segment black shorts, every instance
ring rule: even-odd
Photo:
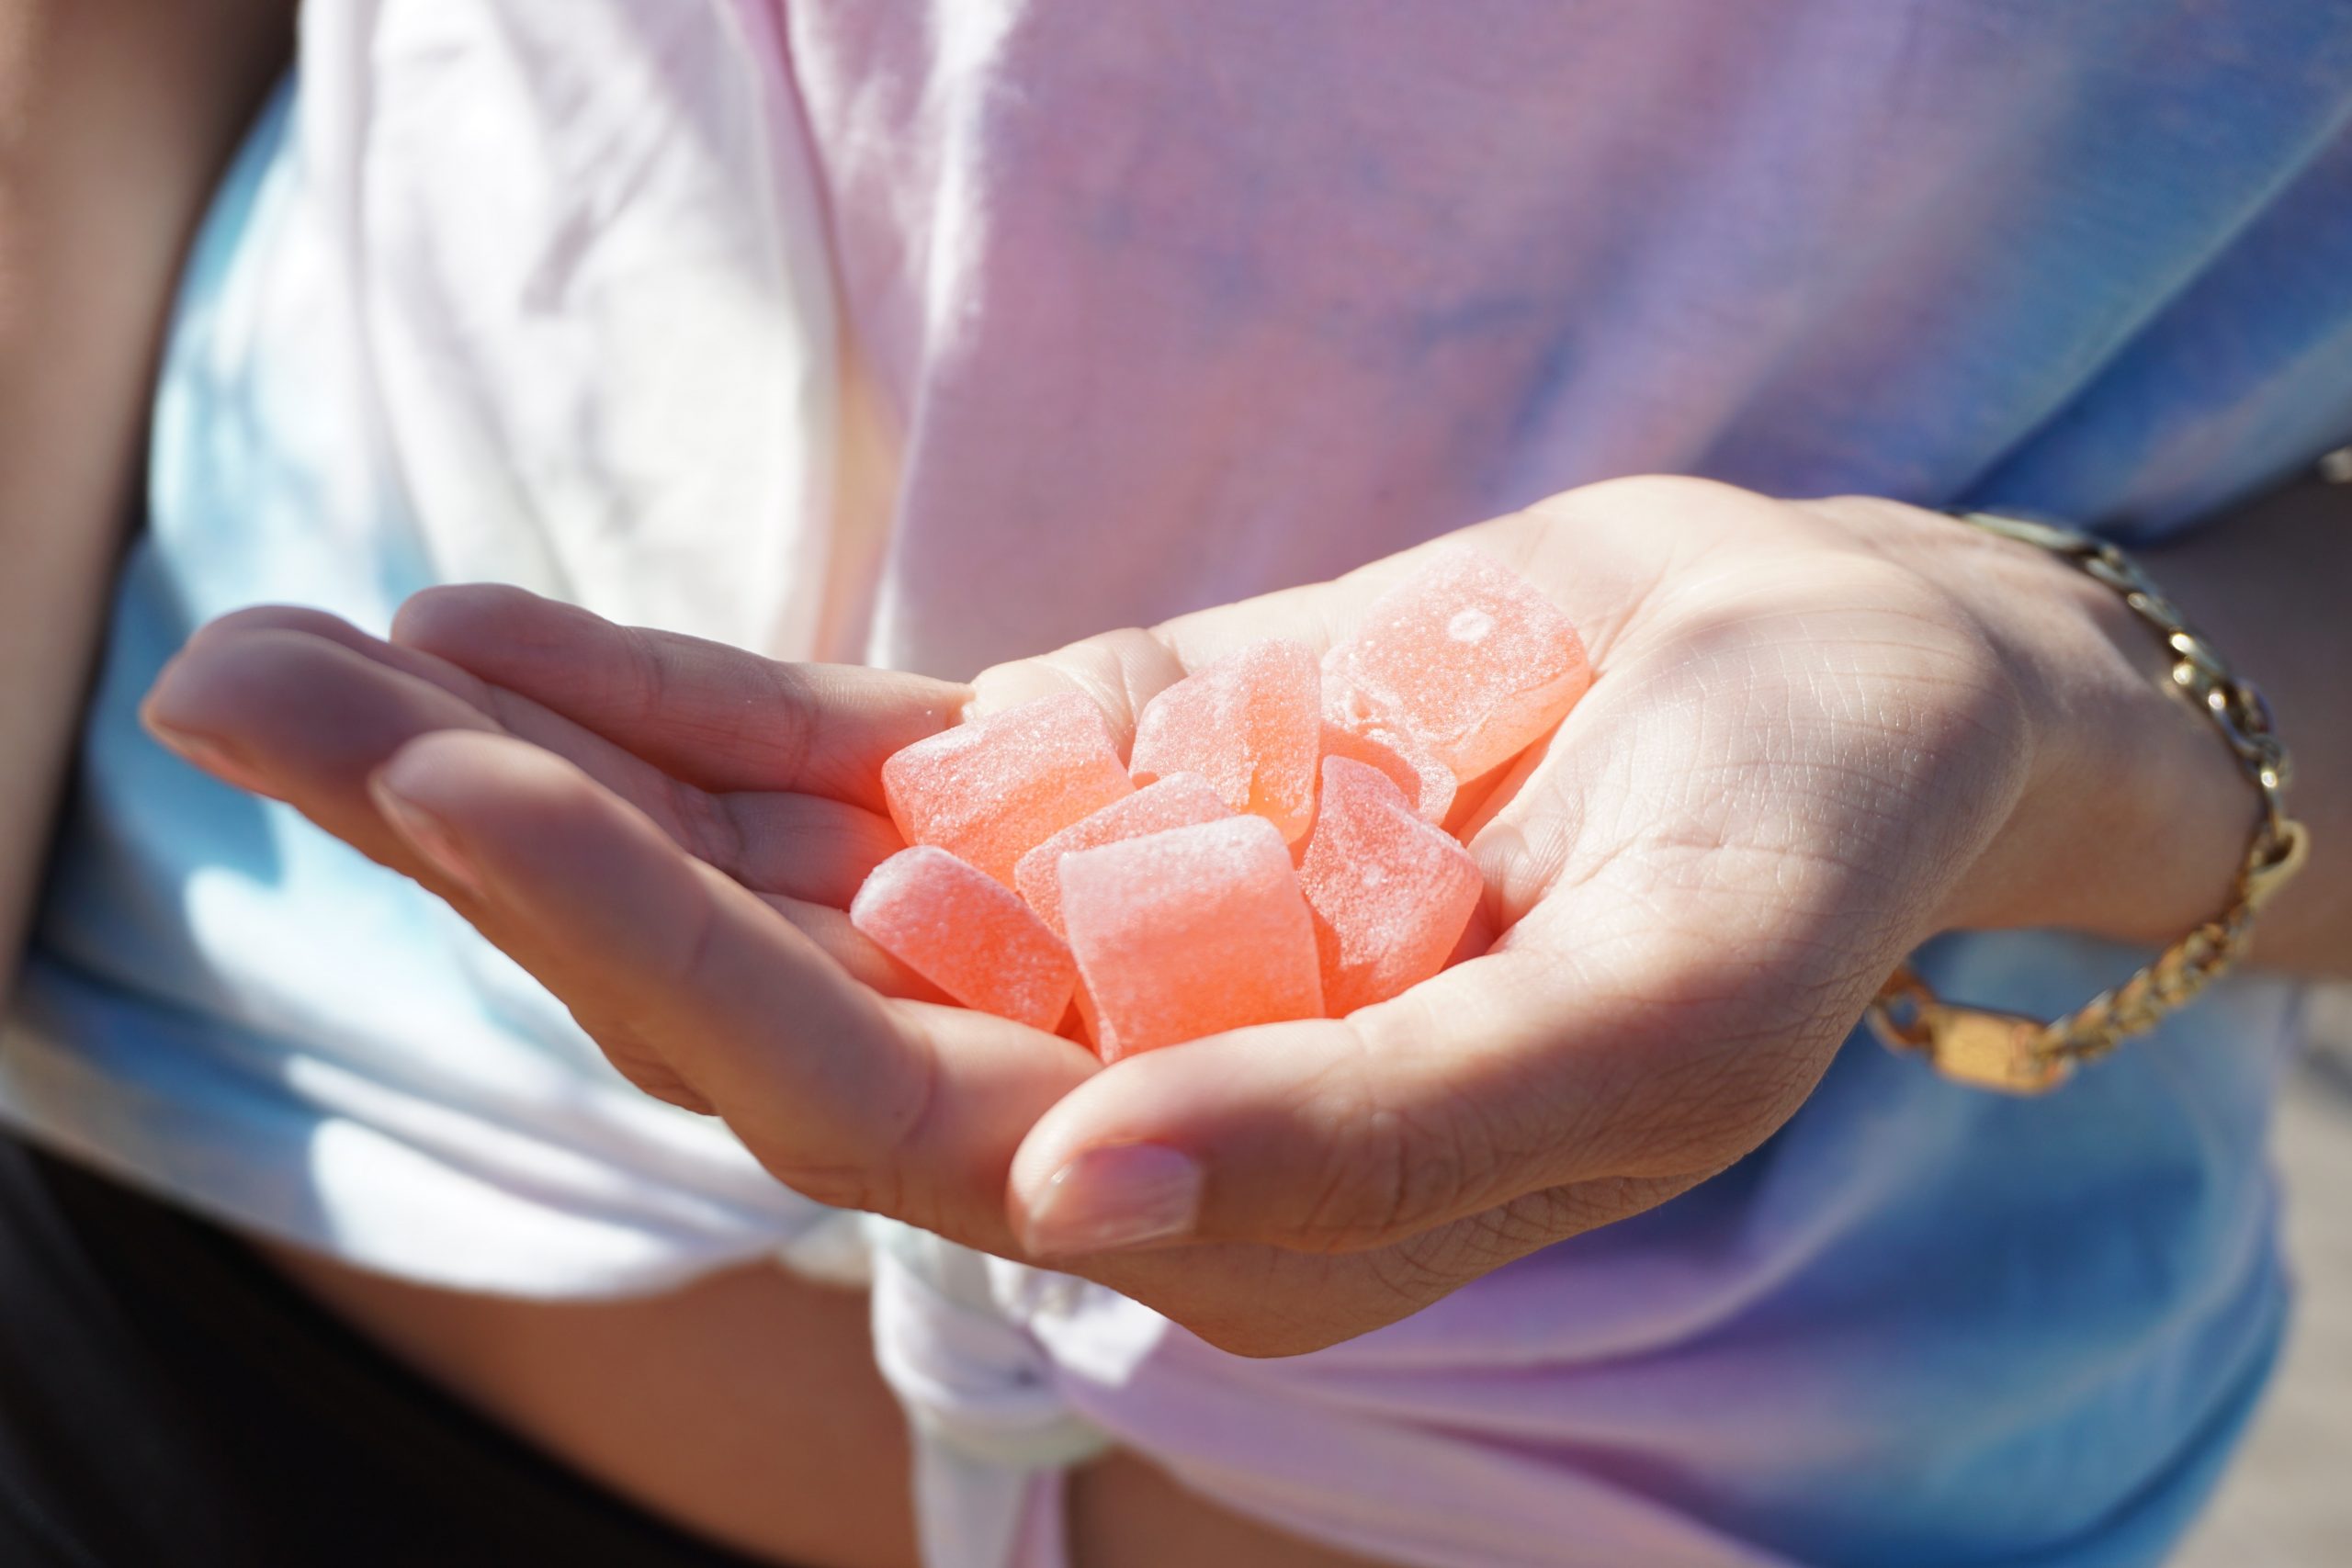
[[[623,1503],[514,1440],[398,1365],[287,1284],[226,1233],[0,1135],[0,1564],[7,1568],[350,1568],[354,1565],[612,1565],[616,1568],[746,1568],[747,1560],[695,1540]]]

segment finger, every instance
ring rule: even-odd
[[[1743,620],[1627,637],[1617,677],[1570,713],[1552,744],[1526,755],[1480,816],[1475,840],[1501,940],[1494,951],[1349,1020],[1351,1034],[1305,1025],[1213,1041],[1118,1064],[1046,1119],[1016,1163],[1013,1198],[1035,1234],[1062,1193],[1110,1192],[1121,1161],[1177,1190],[1182,1158],[1195,1173],[1198,1208],[1181,1234],[1336,1250],[1382,1246],[1564,1190],[1656,1194],[1712,1174],[1752,1150],[1800,1104],[1897,956],[1916,939],[1920,893],[1949,874],[1970,812],[1951,806],[1952,746],[1899,716],[1818,708],[1820,674],[1835,667],[1806,648],[1804,683],[1767,680],[1792,630],[1778,619],[1763,633]],[[1071,1209],[1114,1236],[1114,1220]]]
[[[374,637],[326,612],[298,605],[263,605],[231,613],[198,628],[175,665],[221,657],[255,634],[275,631],[306,635],[340,647],[368,660],[439,689],[487,716],[501,729],[568,757],[616,790],[641,802],[657,818],[666,815],[660,796],[673,793],[673,781],[621,747],[521,694],[492,683],[443,658]],[[166,670],[175,678],[185,671]]]
[[[1050,695],[1075,692],[1094,701],[1123,757],[1131,749],[1136,716],[1152,696],[1187,673],[1172,649],[1149,632],[1131,628],[1099,634],[1049,653],[991,667],[975,678],[969,712],[982,716]]]
[[[1265,637],[1284,637],[1305,644],[1319,655],[1354,633],[1368,607],[1384,593],[1422,569],[1432,552],[1468,543],[1540,585],[1575,624],[1589,651],[1598,662],[1622,629],[1631,604],[1637,604],[1652,580],[1647,563],[1604,547],[1607,536],[1594,526],[1609,520],[1613,510],[1605,485],[1546,502],[1543,513],[1522,513],[1485,522],[1365,564],[1331,581],[1286,589],[1176,617],[1155,627],[1151,635],[1175,655],[1183,669],[1193,669]]]
[[[914,675],[853,666],[784,663],[714,642],[656,630],[618,626],[582,609],[505,585],[465,585],[425,590],[406,602],[394,623],[393,641],[435,655],[567,717],[687,782],[711,791],[788,791],[824,796],[877,811],[883,808],[878,770],[890,753],[952,723],[969,693],[961,686]]]
[[[1279,637],[1302,643],[1318,656],[1351,629],[1371,600],[1415,570],[1427,546],[1372,563],[1339,580],[1282,590],[1177,617],[1150,629],[1125,628],[1091,637],[1048,653],[994,666],[974,678],[971,712],[985,715],[1038,698],[1073,691],[1094,700],[1123,752],[1132,742],[1136,717],[1153,697],[1191,671],[1258,641]]]
[[[885,996],[931,1003],[954,1005],[949,995],[900,962],[854,927],[845,910],[840,907],[771,896],[762,900],[816,943],[854,979]]]
[[[721,829],[715,810],[678,804],[698,795],[552,715],[533,718],[520,700],[492,705],[462,671],[434,670],[429,656],[387,648],[334,618],[301,610],[251,611],[202,631],[160,681],[147,705],[160,729],[217,755],[232,778],[259,785],[340,839],[445,897],[492,942],[543,979],[571,977],[579,960],[484,906],[466,886],[386,822],[368,786],[370,775],[409,740],[433,733],[497,733],[491,705],[545,741],[571,746],[596,766],[605,785],[631,793],[665,818],[665,830],[681,839],[758,843],[772,831],[775,840],[751,853],[766,884],[785,891],[769,903],[850,970],[893,994],[934,995],[847,924],[846,916],[796,897],[843,901],[874,859],[897,846],[888,824],[840,803],[739,796],[739,820]],[[599,1036],[616,1067],[647,1092],[698,1111],[709,1106],[646,1045],[616,1029]],[[789,852],[801,843],[812,851],[804,863]]]
[[[200,627],[162,674],[143,707],[149,724],[184,737],[195,727],[230,732],[258,722],[281,741],[308,737],[335,738],[360,729],[381,705],[368,702],[388,684],[372,671],[345,660],[311,660],[291,638],[308,638],[346,650],[361,660],[447,694],[499,728],[571,758],[591,773],[659,814],[681,819],[703,814],[695,806],[679,809],[674,784],[648,764],[578,725],[434,656],[383,641],[327,613],[302,606],[263,605],[232,613]],[[455,715],[458,710],[411,691],[435,712]],[[377,694],[361,694],[359,682],[374,682]],[[192,716],[199,701],[208,710],[203,717]],[[300,719],[292,734],[282,719]],[[356,702],[355,712],[343,711],[345,699]],[[398,679],[389,687],[408,690]]]
[[[497,730],[491,715],[431,682],[377,662],[334,638],[254,620],[199,635],[163,671],[143,706],[147,725],[166,743],[208,763],[224,760],[240,782],[254,781],[372,858],[409,870],[424,870],[386,829],[366,793],[366,776],[406,739],[435,729]]]
[[[1127,628],[1090,637],[1051,652],[992,667],[975,677],[970,710],[977,715],[995,712],[1046,696],[1075,691],[1094,700],[1123,754],[1131,746],[1137,717],[1152,698],[1193,671],[1252,643],[1276,637],[1297,641],[1320,655],[1383,588],[1409,571],[1411,551],[1340,580],[1278,592],[1177,618],[1149,630]]]
[[[1028,1135],[1012,1168],[1009,1202],[1026,1246],[1044,1258],[1181,1241],[1249,1241],[1314,1252],[1382,1247],[1552,1190],[1589,1182],[1690,1182],[1746,1154],[1802,1100],[1822,1061],[1778,1036],[1802,1032],[1788,1013],[1768,1011],[1735,973],[1644,976],[1642,962],[1586,964],[1507,940],[1501,948],[1349,1019],[1248,1030],[1121,1061],[1059,1102]],[[1810,1036],[1842,1034],[1845,1025],[1825,1017],[1802,1021]]]
[[[494,943],[528,966],[547,970],[558,955],[535,952],[527,936],[483,911],[466,887],[390,828],[366,790],[368,776],[401,745],[420,733],[496,728],[489,715],[435,683],[373,660],[361,634],[315,612],[270,608],[204,628],[164,672],[145,703],[149,726],[166,743],[226,779],[291,805],[322,829],[448,900]],[[655,1057],[623,1042],[607,1042],[607,1052],[622,1073],[650,1094],[700,1111],[708,1106]]]
[[[239,614],[203,628],[159,678],[144,711],[160,736],[235,782],[296,804],[322,826],[379,859],[398,855],[398,846],[385,839],[364,788],[367,775],[409,739],[436,728],[500,729],[563,755],[662,825],[676,842],[756,889],[809,902],[845,906],[868,870],[900,846],[894,829],[876,815],[837,801],[786,794],[713,795],[680,782],[575,723],[425,653],[385,643],[318,611],[270,606]]]
[[[533,933],[537,948],[568,955],[561,970],[535,972],[600,1039],[611,1032],[651,1052],[721,1115],[780,1179],[821,1201],[888,1213],[977,1246],[1009,1245],[1001,1202],[1005,1169],[1021,1134],[1045,1108],[1093,1070],[1090,1056],[1069,1042],[978,1013],[880,998],[854,983],[807,937],[752,895],[677,850],[653,823],[557,757],[501,737],[443,732],[409,744],[377,777],[376,795],[413,846],[497,916]]]
[[[974,679],[971,711],[991,713],[1043,696],[1075,691],[1094,699],[1121,750],[1131,744],[1136,717],[1152,697],[1190,672],[1255,642],[1278,637],[1299,642],[1319,656],[1351,634],[1377,597],[1420,570],[1430,551],[1466,541],[1523,572],[1541,572],[1548,589],[1563,574],[1555,536],[1561,520],[1520,514],[1471,527],[1367,564],[1335,580],[1285,589],[1175,617],[1149,629],[1125,629],[1088,637],[1052,652],[992,667]],[[1579,568],[1570,592],[1561,595],[1593,649],[1606,647],[1622,621],[1625,570]],[[1464,817],[1496,780],[1487,778],[1465,785]]]

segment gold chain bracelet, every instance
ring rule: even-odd
[[[2170,678],[2212,721],[2260,793],[2261,815],[2224,908],[2122,983],[2054,1022],[1939,1000],[1909,963],[1900,965],[1865,1014],[1875,1034],[1890,1049],[1920,1052],[1945,1076],[1968,1085],[2018,1094],[2041,1094],[2065,1082],[2076,1064],[2101,1056],[2189,1001],[2240,958],[2248,944],[2257,911],[2302,867],[2309,852],[2309,832],[2285,812],[2284,792],[2290,776],[2290,759],[2258,689],[2239,676],[2122,550],[2085,532],[2046,522],[1979,512],[1954,512],[1950,515],[1991,533],[2051,551],[2121,594],[2132,610],[2156,632],[2174,659]]]

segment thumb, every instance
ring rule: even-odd
[[[1606,1122],[1578,1082],[1615,1052],[1578,1046],[1532,1000],[1544,978],[1516,954],[1495,953],[1447,972],[1402,997],[1340,1020],[1300,1021],[1244,1030],[1125,1059],[1074,1088],[1027,1133],[1009,1172],[1011,1219],[1033,1257],[1063,1258],[1182,1241],[1254,1242],[1303,1251],[1347,1251],[1380,1247],[1610,1167],[1642,1164],[1587,1132]]]
[[[967,715],[983,717],[1044,697],[1076,692],[1094,701],[1123,757],[1132,743],[1137,716],[1152,698],[1187,673],[1174,652],[1149,631],[1128,628],[1095,635],[1050,652],[994,666],[975,676]]]

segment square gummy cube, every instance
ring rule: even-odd
[[[1311,821],[1321,725],[1320,675],[1314,654],[1301,643],[1270,638],[1214,661],[1159,693],[1140,714],[1130,763],[1139,784],[1182,771],[1201,773],[1236,812],[1254,813],[1273,823],[1286,843],[1303,838]]]
[[[982,872],[935,846],[915,846],[898,852],[874,869],[856,894],[849,912],[853,925],[896,958],[964,1005],[1050,1032],[1060,1023],[1069,1005],[1078,975],[1069,950],[1013,893]]]
[[[1167,775],[1059,831],[1023,855],[1015,867],[1015,888],[1050,929],[1060,934],[1063,929],[1057,863],[1065,854],[1182,827],[1216,820],[1234,815],[1217,793],[1198,773],[1180,773]]]
[[[882,778],[890,814],[907,843],[938,846],[1012,887],[1019,856],[1061,829],[1134,791],[1096,704],[1078,693],[1049,696],[953,728],[901,749],[883,764]]]
[[[1321,746],[1324,760],[1338,755],[1378,769],[1396,785],[1425,821],[1442,823],[1457,795],[1457,783],[1452,771],[1414,730],[1386,716],[1366,701],[1348,702],[1344,697],[1327,704]]]
[[[1589,687],[1592,676],[1583,646],[1566,618],[1532,584],[1476,548],[1454,544],[1433,552],[1426,566],[1374,602],[1353,637],[1333,649],[1325,660],[1343,705],[1360,704],[1416,732],[1464,784],[1508,761],[1552,728]]]
[[[1484,890],[1482,878],[1474,860],[1455,839],[1419,816],[1402,793],[1377,769],[1335,755],[1323,761],[1319,812],[1300,866],[1300,882],[1313,916],[1326,1008],[1334,1018],[1390,998],[1440,971],[1459,940]]]
[[[1105,1061],[1245,1026],[1322,1016],[1322,998],[1313,924],[1287,850],[1277,829],[1262,818],[1246,816],[1169,830],[1065,855],[1059,868],[1063,914],[1102,1054]]]

